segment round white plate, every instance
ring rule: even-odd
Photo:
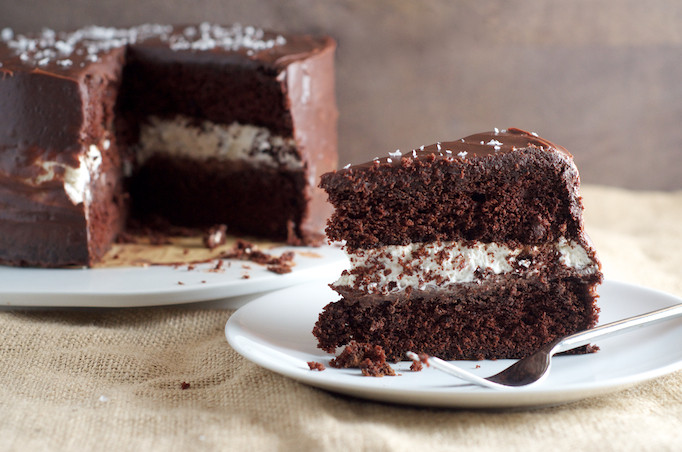
[[[339,247],[283,247],[268,249],[267,253],[277,256],[286,251],[295,251],[293,272],[278,274],[268,271],[266,267],[252,262],[226,259],[220,271],[212,271],[216,262],[195,265],[190,271],[187,265],[175,266],[163,265],[144,267],[61,269],[22,268],[0,266],[0,305],[9,306],[78,307],[120,307],[147,306],[204,301],[269,291],[318,280],[334,280],[348,264],[345,254]]]
[[[332,356],[316,348],[316,341],[311,332],[322,307],[339,297],[324,284],[310,284],[277,291],[252,301],[233,314],[226,325],[226,337],[232,347],[246,358],[265,368],[310,385],[336,392],[369,399],[396,403],[428,406],[497,408],[538,406],[564,403],[611,392],[669,373],[682,368],[682,319],[673,320],[596,342],[600,352],[586,355],[555,357],[550,374],[542,383],[521,389],[494,390],[467,384],[432,368],[425,368],[420,372],[409,371],[410,362],[404,361],[392,366],[399,376],[378,378],[363,377],[358,369],[335,369],[327,366]],[[600,288],[601,324],[681,303],[681,299],[658,291],[618,282],[606,281]],[[514,360],[459,361],[455,364],[484,377],[491,375],[510,365]],[[323,371],[309,371],[308,361],[322,362],[327,368]]]

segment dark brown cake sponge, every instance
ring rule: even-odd
[[[531,353],[544,344],[559,337],[595,326],[598,318],[598,309],[594,303],[593,285],[602,275],[596,275],[585,281],[572,278],[550,281],[518,279],[480,286],[476,284],[462,285],[446,293],[416,293],[386,301],[382,296],[368,296],[362,299],[343,299],[326,305],[313,330],[320,347],[331,354],[338,347],[353,341],[378,345],[384,350],[387,360],[396,362],[402,360],[406,351],[424,353],[448,360],[460,359],[465,360],[520,358]]]
[[[345,240],[349,249],[365,248],[442,240],[474,240],[512,245],[554,242],[561,236],[580,241],[582,226],[582,207],[578,191],[579,177],[571,159],[564,154],[531,147],[499,155],[488,155],[470,159],[440,158],[433,154],[416,159],[404,157],[397,163],[382,162],[324,174],[320,182],[336,209],[325,231],[331,240]]]

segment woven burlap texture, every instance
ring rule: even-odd
[[[348,450],[544,450],[678,450],[682,441],[682,371],[616,393],[555,407],[513,411],[488,411],[418,408],[377,403],[334,394],[306,386],[256,366],[233,351],[225,341],[224,326],[232,311],[186,307],[90,310],[6,310],[0,312],[0,450]],[[682,226],[682,193],[642,193],[602,187],[586,187],[584,193],[587,228],[601,256],[606,276],[682,295]]]

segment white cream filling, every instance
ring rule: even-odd
[[[199,123],[181,115],[171,119],[162,119],[153,115],[141,126],[139,147],[137,153],[137,160],[140,165],[157,153],[178,157],[183,157],[201,160],[212,158],[222,161],[245,161],[251,164],[275,167],[283,166],[289,169],[303,169],[303,163],[293,150],[296,148],[294,139],[271,134],[267,128],[241,124],[235,122],[227,126],[218,124],[205,120]],[[280,152],[275,155],[267,151],[282,147],[289,149],[293,152]]]
[[[522,271],[536,272],[539,270],[527,256],[537,251],[539,247],[531,247],[526,254],[522,248],[510,248],[506,246],[492,243],[476,243],[468,246],[458,242],[442,242],[438,243],[414,244],[402,246],[387,246],[374,249],[358,250],[353,253],[348,253],[351,265],[333,285],[338,286],[348,286],[371,293],[399,292],[409,288],[423,290],[445,287],[454,284],[479,281],[481,273],[491,273],[496,275]],[[576,242],[562,237],[554,244],[560,264],[585,274],[593,273],[598,270],[586,250]],[[361,280],[353,271],[362,268],[373,269],[370,274]]]
[[[56,170],[62,168],[64,172],[63,176],[65,192],[74,205],[76,205],[91,200],[90,182],[98,176],[98,172],[102,162],[102,157],[100,149],[95,145],[90,145],[86,151],[79,156],[79,167],[74,167],[53,161],[44,161],[36,164],[43,170],[38,176],[24,181],[34,186],[38,186],[57,179]],[[109,147],[109,140],[103,140],[102,145],[105,149]]]

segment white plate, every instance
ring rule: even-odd
[[[165,265],[144,267],[60,269],[20,268],[0,266],[0,305],[11,306],[94,307],[124,307],[172,304],[219,299],[273,290],[318,280],[333,280],[349,264],[344,253],[339,247],[326,246],[317,248],[299,247],[284,247],[268,249],[268,253],[276,256],[286,251],[295,251],[293,272],[285,274],[278,274],[268,271],[266,267],[252,262],[227,259],[219,272],[210,271],[216,263],[197,264],[191,271],[186,265],[176,267]]]
[[[429,367],[417,373],[409,370],[410,362],[404,361],[393,366],[399,376],[377,378],[363,377],[358,369],[334,369],[327,365],[332,356],[316,348],[316,341],[311,332],[323,305],[339,297],[322,283],[279,290],[252,301],[232,315],[226,326],[226,337],[232,347],[246,358],[265,368],[310,385],[336,392],[369,399],[404,404],[455,407],[523,407],[559,404],[615,391],[674,371],[682,368],[682,319],[674,320],[596,342],[601,350],[595,354],[555,357],[550,375],[545,381],[524,389],[494,390],[466,384]],[[600,288],[601,324],[647,312],[682,302],[674,296],[649,289],[607,280]],[[489,376],[510,365],[514,360],[458,361],[457,365],[483,376]],[[328,368],[321,372],[308,370],[307,361],[319,361]]]

